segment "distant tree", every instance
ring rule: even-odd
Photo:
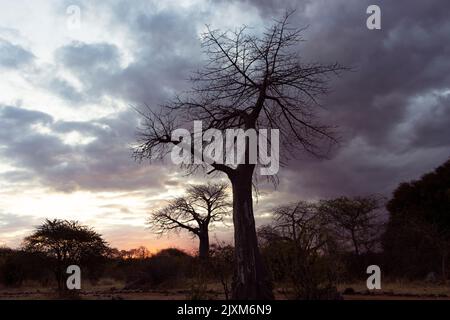
[[[211,255],[210,264],[213,275],[215,277],[219,280],[222,285],[226,301],[229,300],[230,296],[231,288],[231,280],[233,272],[234,249],[231,245],[227,245],[222,243],[218,243],[211,246],[210,255]]]
[[[336,279],[335,272],[337,261],[329,259],[332,255],[329,250],[333,244],[333,240],[330,236],[328,222],[320,212],[316,203],[303,201],[281,206],[274,210],[272,224],[260,227],[258,234],[262,242],[265,256],[268,260],[275,277],[282,281],[288,280],[294,291],[296,299],[335,299],[337,292],[335,286]]]
[[[202,260],[208,258],[210,246],[209,243],[209,230],[213,223],[222,221],[225,216],[229,214],[231,205],[229,202],[225,184],[209,184],[205,185],[191,185],[187,190],[185,196],[177,198],[169,202],[167,206],[162,209],[152,212],[148,220],[148,224],[152,230],[159,234],[164,234],[171,231],[185,230],[199,239],[199,256]]]
[[[192,128],[192,121],[202,120],[204,130],[199,138],[194,136],[194,140],[202,144],[207,138],[202,135],[209,129],[225,130],[232,129],[247,131],[257,129],[277,129],[282,140],[281,144],[291,156],[295,150],[305,151],[316,156],[322,156],[336,140],[329,126],[319,123],[316,118],[320,96],[328,92],[328,80],[347,68],[337,64],[303,63],[298,52],[298,45],[303,40],[302,33],[304,29],[293,28],[288,22],[291,12],[287,12],[285,16],[266,29],[261,36],[256,36],[244,27],[234,32],[224,32],[208,28],[203,37],[203,47],[208,58],[204,68],[193,76],[193,89],[185,96],[179,96],[157,111],[150,109],[142,114],[143,119],[135,154],[138,159],[146,158],[153,159],[165,157],[170,148],[183,142],[171,135],[176,128]],[[235,273],[233,285],[233,299],[273,299],[272,285],[259,251],[254,217],[252,188],[256,165],[249,160],[250,148],[264,147],[257,142],[250,145],[245,137],[243,144],[246,162],[235,165],[226,164],[223,159],[215,161],[205,161],[200,165],[187,166],[189,174],[199,168],[210,174],[216,172],[227,175],[233,190],[233,214],[235,253]],[[200,150],[189,147],[191,156],[205,160]]]
[[[393,197],[387,204],[387,208],[390,214],[386,232],[383,238],[383,246],[389,260],[393,264],[392,268],[399,269],[403,273],[407,272],[412,275],[426,274],[436,268],[440,269],[443,280],[447,280],[449,255],[450,251],[450,160],[431,172],[423,176],[418,180],[400,184],[394,192]]]
[[[134,248],[129,250],[121,250],[118,254],[124,259],[145,259],[150,257],[151,255],[150,251],[144,246],[139,246],[138,248]]]
[[[0,248],[0,282],[7,287],[19,287],[24,280],[24,268],[25,266],[18,261],[19,252],[13,250],[8,248]]]
[[[118,248],[110,248],[109,252],[108,257],[112,259],[123,259],[123,250],[119,250]]]
[[[75,264],[81,265],[85,263],[90,264],[107,254],[109,249],[106,242],[102,239],[101,235],[97,233],[89,227],[81,225],[76,221],[61,220],[57,219],[51,220],[47,219],[41,226],[37,227],[35,231],[24,239],[24,250],[31,252],[38,252],[44,254],[55,262],[54,271],[59,290],[64,289],[65,269],[68,265]]]
[[[323,215],[327,217],[334,230],[335,237],[345,246],[350,244],[356,256],[360,255],[362,251],[369,252],[373,251],[380,239],[383,229],[383,223],[381,214],[383,206],[383,200],[381,196],[372,195],[364,197],[342,197],[330,200],[323,200],[320,204],[320,209]]]
[[[43,267],[49,265],[49,259],[41,253],[33,253],[15,249],[4,248],[0,247],[0,283],[6,286],[20,286],[25,281],[29,280],[38,282],[43,286],[47,285],[52,276],[51,271]]]

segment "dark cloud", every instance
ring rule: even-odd
[[[137,124],[136,114],[132,111],[120,113],[112,117],[106,117],[90,122],[76,122],[54,121],[52,117],[44,113],[4,105],[0,110],[0,144],[4,146],[0,151],[1,155],[14,163],[18,170],[3,173],[2,177],[12,182],[22,182],[28,176],[30,181],[36,180],[57,190],[70,191],[79,189],[96,191],[109,190],[123,190],[144,188],[164,188],[164,175],[167,169],[157,166],[145,166],[132,161],[130,145],[134,140],[134,129]],[[93,141],[83,144],[69,144],[64,141],[64,134],[70,134],[75,132],[83,136],[93,137]],[[42,132],[42,128],[46,128],[48,132]]]
[[[187,80],[196,67],[201,58],[200,46],[197,27],[202,24],[199,11],[189,10],[157,9],[157,4],[143,1],[136,1],[131,7],[127,2],[117,1],[109,5],[99,4],[93,7],[86,3],[82,5],[83,10],[103,10],[110,13],[109,27],[113,30],[118,29],[122,32],[126,31],[130,36],[127,40],[132,48],[127,48],[132,54],[131,60],[124,64],[123,54],[117,46],[109,43],[89,43],[73,42],[58,49],[55,54],[56,61],[70,71],[78,78],[83,85],[83,91],[79,92],[66,82],[56,79],[49,87],[70,101],[74,98],[89,99],[106,95],[117,98],[136,104],[159,104],[176,92],[187,89],[189,84]]]
[[[449,126],[448,97],[446,90],[450,90],[450,44],[447,40],[450,33],[450,22],[444,13],[449,4],[443,0],[433,0],[428,2],[414,1],[406,5],[402,2],[377,1],[382,11],[382,30],[372,31],[366,28],[366,9],[372,2],[367,0],[307,1],[246,1],[233,1],[244,8],[257,7],[263,19],[269,25],[287,9],[297,9],[290,21],[293,26],[309,26],[303,35],[307,41],[300,44],[298,48],[303,61],[333,62],[338,61],[353,68],[352,72],[346,73],[331,83],[332,93],[321,101],[326,108],[322,113],[324,121],[339,126],[343,142],[327,161],[318,161],[303,155],[281,171],[281,185],[298,185],[296,190],[302,190],[301,196],[315,197],[336,195],[342,193],[389,192],[399,181],[431,169],[447,158],[449,143],[447,131]],[[101,6],[110,13],[111,27],[126,30],[131,37],[133,60],[127,65],[120,64],[122,54],[117,46],[106,43],[71,43],[57,50],[56,55],[57,61],[73,73],[83,83],[84,91],[80,94],[65,82],[56,82],[54,88],[69,99],[76,99],[79,94],[88,97],[107,95],[123,99],[131,103],[159,104],[172,94],[186,88],[188,84],[185,80],[201,61],[198,33],[199,26],[210,20],[214,5],[223,5],[222,1],[216,1],[205,11],[190,9],[184,11],[176,8],[156,9],[156,5],[138,1],[132,6],[116,0],[112,5]],[[111,149],[109,141],[115,134],[91,125],[90,128],[79,128],[99,138],[84,148],[82,154],[90,159],[105,156],[102,166],[93,167],[104,175],[117,166],[107,159],[120,158],[120,149]],[[129,121],[120,122],[119,117],[113,127],[127,131],[131,142]],[[67,127],[82,125],[73,123],[54,124],[61,132],[68,132]],[[90,10],[89,5],[84,4],[85,10]],[[110,152],[118,152],[111,158]],[[434,155],[431,160],[425,155]]]
[[[276,1],[272,0],[212,0],[213,3],[229,5],[231,3],[238,4],[242,4],[246,6],[255,7],[259,10],[260,14],[265,18],[278,18],[288,10],[304,10],[306,6],[311,1],[285,0]]]
[[[412,131],[412,136],[410,139],[410,148],[419,147],[429,148],[440,147],[446,147],[450,146],[450,92],[445,95],[432,94],[423,98],[416,102],[416,109],[414,110],[417,114],[411,122],[410,126],[414,128]]]
[[[287,9],[297,9],[290,21],[293,26],[309,26],[304,35],[305,40],[298,47],[303,61],[333,62],[338,61],[354,69],[329,83],[333,92],[322,100],[325,110],[319,111],[324,122],[338,126],[343,141],[328,160],[317,160],[303,154],[280,171],[280,185],[275,197],[270,195],[271,189],[263,183],[261,191],[268,193],[259,204],[260,213],[270,210],[272,203],[302,198],[332,197],[344,194],[388,193],[400,182],[418,177],[446,160],[450,155],[450,114],[449,110],[450,74],[450,22],[448,15],[450,4],[447,0],[410,1],[328,0],[282,1],[235,0],[231,4],[241,6],[244,13],[251,7],[257,8],[262,20],[269,25]],[[116,1],[105,3],[80,2],[84,10],[107,12],[108,26],[112,35],[118,30],[127,35],[126,48],[107,42],[70,42],[55,51],[56,65],[79,80],[81,88],[76,87],[68,80],[54,76],[46,84],[49,90],[70,102],[100,102],[103,96],[131,104],[159,105],[174,93],[190,88],[187,77],[201,64],[202,57],[198,34],[203,24],[220,25],[221,21],[212,21],[214,11],[225,6],[225,1],[210,1],[206,7],[177,8],[172,6],[161,8],[151,1]],[[45,183],[62,190],[86,189],[93,190],[130,190],[149,187],[162,188],[181,185],[181,181],[165,178],[171,168],[158,165],[138,165],[130,159],[129,145],[133,142],[137,120],[136,113],[128,111],[86,122],[56,121],[49,115],[13,107],[2,107],[0,113],[0,136],[3,156],[13,160],[21,171],[3,174],[4,179],[24,180],[27,173]],[[15,68],[34,58],[25,50],[6,42],[0,44],[0,64]],[[378,4],[382,11],[382,29],[373,31],[366,29],[366,10],[369,4]],[[72,145],[64,143],[60,135],[69,135],[75,131],[95,139],[86,144]],[[51,134],[45,134],[36,130],[36,124],[50,128]],[[16,52],[13,59],[1,51]]]
[[[119,53],[117,47],[113,45],[105,43],[89,44],[90,45],[80,42],[72,42],[72,43],[56,50],[56,56],[57,60],[63,63],[68,68],[84,75],[90,72],[95,72],[100,69],[100,70],[104,69],[117,68],[119,61]]]
[[[450,51],[450,21],[446,12],[450,11],[450,3],[444,0],[422,1],[342,1],[298,1],[298,7],[290,21],[293,26],[309,26],[304,35],[305,41],[298,46],[303,61],[333,62],[338,61],[354,69],[330,83],[332,93],[320,101],[327,109],[319,112],[326,123],[339,126],[342,142],[329,160],[319,161],[304,155],[299,155],[299,160],[290,162],[288,167],[281,169],[281,180],[280,189],[292,198],[297,197],[309,198],[337,196],[343,194],[389,193],[399,182],[416,178],[439,165],[450,157],[449,122],[450,62],[448,58]],[[271,17],[282,14],[285,8],[292,8],[292,1],[241,1],[246,4],[250,3],[259,8],[263,17]],[[366,29],[366,9],[371,4],[379,4],[382,12],[382,29],[374,31]]]

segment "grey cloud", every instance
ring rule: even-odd
[[[325,122],[339,126],[343,142],[327,161],[318,161],[302,154],[286,168],[281,168],[279,198],[269,198],[272,202],[288,200],[297,197],[307,198],[326,197],[348,194],[380,192],[389,193],[399,182],[417,177],[448,159],[450,155],[450,128],[449,99],[445,92],[450,89],[450,21],[447,15],[450,3],[444,0],[380,1],[359,0],[271,1],[235,0],[235,4],[242,3],[242,10],[255,5],[267,25],[287,8],[298,9],[290,22],[295,26],[309,26],[304,35],[306,41],[298,46],[303,61],[340,62],[354,68],[331,83],[332,93],[321,101],[326,109],[320,112]],[[48,87],[67,101],[86,101],[107,96],[133,104],[157,105],[176,92],[189,88],[186,80],[201,62],[202,57],[198,37],[198,28],[211,19],[211,14],[223,1],[211,1],[206,9],[196,7],[184,10],[180,8],[156,9],[155,3],[147,1],[95,3],[80,1],[84,10],[107,10],[112,31],[119,29],[128,35],[133,60],[127,65],[121,64],[123,55],[120,48],[110,43],[71,43],[55,51],[57,63],[77,77],[84,86],[79,92],[66,80],[55,78]],[[1,138],[10,157],[48,183],[62,189],[88,188],[94,190],[113,188],[130,190],[147,186],[170,186],[173,182],[163,180],[168,168],[156,165],[140,166],[130,161],[128,146],[133,141],[137,120],[135,114],[126,112],[86,123],[53,120],[49,115],[18,115],[32,120],[22,121],[9,117],[10,125],[2,118]],[[58,133],[82,132],[97,138],[86,146],[67,146],[57,137],[33,133],[30,124],[41,121]],[[369,4],[379,4],[382,10],[382,30],[372,32],[366,28],[366,9]],[[23,135],[20,139],[11,134],[12,130]],[[261,203],[262,211],[269,210],[269,205]]]
[[[34,58],[33,54],[22,47],[18,45],[12,43],[4,39],[0,38],[0,67],[11,69],[16,69],[28,64],[32,62]]]
[[[417,106],[422,109],[426,108],[426,112],[420,112],[421,117],[411,121],[411,125],[414,129],[412,131],[412,136],[410,140],[411,147],[425,147],[430,148],[450,146],[450,92],[445,95],[439,95],[433,94],[430,99],[431,101],[427,104],[424,100],[419,102],[424,104]]]
[[[382,31],[371,31],[366,28],[366,8],[373,3],[367,0],[275,1],[241,1],[243,10],[249,6],[256,6],[268,25],[286,9],[297,9],[290,22],[295,26],[309,26],[303,35],[307,41],[298,46],[303,61],[333,62],[338,61],[354,69],[331,83],[332,93],[321,102],[327,109],[320,111],[325,122],[339,126],[343,142],[328,161],[317,161],[300,154],[300,160],[291,162],[281,175],[281,183],[294,187],[300,197],[330,196],[345,193],[389,192],[401,181],[429,170],[446,160],[450,154],[447,130],[449,121],[448,99],[440,97],[422,107],[427,109],[418,119],[413,107],[414,100],[450,89],[450,45],[447,40],[450,33],[450,22],[444,12],[449,8],[448,2],[443,0],[399,2],[377,1],[382,10]],[[184,80],[201,60],[197,35],[198,26],[210,18],[206,15],[202,16],[192,10],[186,13],[179,10],[152,10],[152,4],[145,5],[140,1],[131,7],[118,0],[111,7],[111,22],[127,29],[135,45],[135,60],[125,68],[111,68],[103,72],[89,73],[83,80],[90,84],[91,92],[101,92],[133,102],[155,104],[163,102],[171,93],[182,90],[187,84]],[[90,61],[77,60],[76,67],[88,71]],[[92,55],[99,44],[81,46]],[[78,48],[66,48],[69,57]],[[116,55],[101,53],[113,60]],[[71,69],[75,66],[65,59],[67,66]]]
[[[2,120],[6,122],[8,126],[8,129],[13,129],[14,127],[27,126],[31,124],[40,123],[47,124],[52,122],[53,118],[49,115],[45,113],[38,111],[30,110],[18,107],[8,106],[2,106]]]
[[[0,144],[4,146],[0,151],[1,155],[12,161],[18,170],[5,173],[2,177],[12,182],[22,182],[28,175],[44,184],[57,190],[70,191],[79,189],[88,190],[132,190],[142,188],[164,188],[164,178],[168,169],[157,165],[147,166],[134,162],[131,156],[130,144],[134,141],[134,129],[137,124],[135,111],[126,111],[115,116],[102,118],[92,122],[74,122],[54,121],[50,116],[43,113],[3,105],[0,109]],[[71,132],[77,132],[83,135],[92,136],[96,139],[85,145],[68,145],[57,134],[66,134]],[[51,133],[41,133],[36,130],[35,124],[41,124],[49,129]]]
[[[89,99],[81,92],[74,87],[74,86],[64,79],[57,77],[55,77],[48,82],[47,87],[52,93],[57,95],[61,97],[65,100],[77,104],[82,103],[86,103]],[[95,100],[94,98],[90,100]]]
[[[96,4],[93,8],[91,3],[82,3],[84,10],[103,10],[110,13],[110,20],[109,25],[113,31],[116,27],[126,31],[129,35],[128,42],[134,46],[128,49],[132,50],[133,60],[126,66],[120,66],[122,52],[115,45],[106,43],[72,43],[58,49],[55,55],[58,62],[73,73],[84,85],[82,97],[95,97],[106,95],[124,100],[136,104],[158,104],[177,92],[188,88],[188,79],[192,71],[196,68],[201,57],[200,46],[197,32],[199,25],[204,25],[201,21],[201,13],[193,9],[180,10],[166,9],[157,9],[157,4],[146,1],[135,1],[131,7],[127,2],[116,1],[107,5],[103,4]],[[56,82],[54,90],[61,92],[69,98],[77,94],[63,83]]]
[[[353,71],[345,74],[330,83],[333,92],[321,101],[326,111],[319,111],[325,123],[339,126],[339,131],[343,141],[330,160],[319,161],[300,154],[298,160],[290,161],[288,167],[280,169],[281,188],[285,193],[285,197],[315,198],[351,194],[379,192],[389,194],[398,183],[415,178],[438,166],[450,157],[449,125],[450,121],[448,93],[450,89],[450,52],[450,21],[446,13],[450,10],[450,3],[444,0],[422,1],[364,1],[319,0],[301,2],[290,22],[295,26],[309,26],[304,35],[305,41],[298,46],[303,61],[338,62],[353,67]],[[250,3],[259,8],[263,17],[282,14],[282,9],[291,7],[291,1],[241,1],[246,4]],[[382,30],[371,31],[366,28],[366,9],[369,4],[378,4],[382,11]]]
[[[80,42],[71,42],[73,43],[60,48],[56,52],[56,58],[68,68],[79,71],[83,71],[83,74],[90,72],[94,72],[98,69],[103,69],[116,68],[120,61],[119,51],[116,46],[107,43],[87,44]]]
[[[53,77],[47,86],[50,91],[73,103],[77,104],[89,102],[98,102],[102,96],[108,92],[109,83],[115,78],[117,73],[121,71],[120,62],[121,59],[119,50],[115,45],[106,43],[100,43],[88,44],[76,41],[66,45],[56,50],[55,57],[57,64],[70,71],[77,77],[82,85],[82,90],[77,89],[69,82],[59,77]],[[109,91],[114,95],[114,90]]]

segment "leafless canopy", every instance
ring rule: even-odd
[[[321,201],[320,206],[320,210],[327,218],[334,227],[335,231],[335,237],[345,244],[351,244],[354,248],[355,253],[359,255],[364,248],[365,252],[374,250],[384,226],[381,215],[384,204],[384,198],[377,195],[350,198],[346,197],[342,197],[335,199]]]
[[[230,206],[225,184],[209,184],[207,185],[193,185],[188,188],[185,196],[174,199],[165,207],[152,213],[148,220],[148,224],[152,230],[159,234],[163,234],[169,231],[178,231],[184,229],[196,236],[207,230],[210,223],[222,221],[225,215],[229,214]]]
[[[156,112],[147,107],[147,112],[142,112],[143,121],[139,136],[139,143],[135,150],[135,156],[140,159],[147,158],[151,159],[163,156],[170,145],[180,143],[171,139],[171,131],[176,128],[186,128],[194,120],[203,120],[203,130],[211,128],[222,130],[231,128],[252,129],[279,129],[282,146],[289,152],[299,148],[315,155],[322,155],[323,139],[330,143],[336,142],[330,127],[319,124],[316,120],[319,96],[327,93],[330,76],[338,74],[346,68],[337,63],[325,65],[316,63],[303,63],[299,57],[297,45],[303,40],[302,35],[304,29],[292,28],[287,21],[293,12],[288,12],[283,19],[277,21],[260,36],[254,36],[246,26],[234,32],[214,30],[208,27],[203,37],[202,45],[208,58],[207,65],[192,76],[193,90],[184,95],[179,96]],[[230,174],[236,169],[223,164],[213,163],[213,169]]]
[[[259,232],[259,236],[266,240],[281,240],[292,241],[297,247],[305,252],[313,252],[320,249],[326,244],[328,239],[327,234],[328,227],[327,222],[318,210],[317,204],[305,201],[297,201],[299,202],[281,206],[275,209],[273,216],[273,224],[260,228]]]

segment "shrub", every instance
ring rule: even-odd
[[[166,249],[149,258],[134,262],[133,271],[132,275],[127,278],[127,283],[126,288],[131,289],[139,288],[146,289],[163,286],[173,286],[179,283],[183,279],[187,277],[192,266],[193,258],[180,250],[174,249]],[[130,263],[132,266],[133,262]]]

